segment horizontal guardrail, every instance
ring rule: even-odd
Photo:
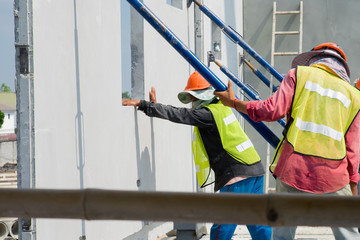
[[[260,224],[274,226],[334,226],[357,227],[360,220],[360,196],[343,196],[292,194],[281,194],[277,193],[265,194],[225,194],[203,193],[155,192],[121,191],[96,189],[73,190],[20,189],[0,189],[0,216],[5,217],[38,218],[59,218],[97,220],[139,220],[162,221],[199,222],[210,222],[244,224]]]

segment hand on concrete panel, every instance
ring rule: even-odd
[[[125,106],[139,106],[140,102],[140,100],[138,99],[133,100],[131,99],[123,99],[122,101],[122,105]]]
[[[156,92],[154,87],[152,87],[150,92],[149,93],[149,98],[151,102],[156,103],[157,102],[156,97]]]

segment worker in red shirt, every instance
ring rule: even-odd
[[[276,179],[276,192],[303,193],[343,195],[357,195],[357,185],[359,178],[359,153],[360,119],[358,114],[360,107],[360,92],[350,85],[350,72],[345,54],[339,46],[333,43],[323,43],[308,52],[300,54],[293,59],[292,68],[284,78],[279,89],[270,97],[263,101],[253,101],[247,102],[236,99],[230,81],[226,91],[220,92],[215,92],[225,106],[233,107],[237,110],[246,114],[255,121],[275,121],[287,116],[287,123],[283,133],[284,135],[277,148],[270,169]],[[336,239],[360,239],[357,228],[332,228],[334,235]],[[273,229],[274,239],[294,239],[296,227],[277,227]]]

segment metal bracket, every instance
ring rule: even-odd
[[[208,67],[210,67],[210,62],[215,62],[215,57],[212,52],[213,51],[208,51],[207,54],[207,59]]]
[[[27,47],[20,47],[19,49],[18,58],[19,68],[20,74],[26,74],[30,73],[29,66],[29,48]]]
[[[243,54],[239,53],[239,67],[243,64],[243,60],[245,56]]]

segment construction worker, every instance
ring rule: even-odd
[[[360,78],[358,78],[354,81],[354,85],[360,92]],[[357,188],[358,192],[358,195],[360,195],[360,180],[359,180]],[[360,228],[358,228],[359,233],[360,232]],[[359,169],[359,175],[360,173],[360,167]]]
[[[127,99],[123,100],[122,104],[128,106],[138,106],[138,110],[143,111],[147,116],[165,119],[177,123],[185,124],[194,126],[194,131],[192,145],[195,163],[197,170],[197,176],[200,186],[204,187],[214,182],[214,190],[223,193],[252,193],[263,194],[264,169],[259,156],[256,151],[252,143],[241,127],[234,114],[230,108],[223,105],[213,94],[214,88],[197,72],[193,72],[189,78],[185,90],[178,94],[178,99],[185,104],[192,102],[192,108],[179,108],[167,105],[156,103],[156,95],[153,87],[149,94],[150,98],[150,102],[143,100],[133,100]],[[236,228],[237,224],[214,224],[211,229],[210,239],[229,240],[231,239]],[[272,230],[269,226],[253,225],[248,225],[247,227],[253,239],[264,240],[271,239]]]
[[[287,116],[287,123],[283,132],[284,136],[278,146],[270,168],[276,178],[276,191],[279,192],[342,195],[357,195],[357,185],[359,178],[359,151],[360,121],[358,114],[360,107],[360,94],[350,83],[350,72],[345,54],[339,46],[333,43],[323,43],[308,52],[300,54],[293,59],[292,68],[284,78],[279,89],[265,101],[241,101],[235,98],[230,82],[227,91],[215,92],[225,106],[230,106],[246,114],[255,121],[274,121]],[[357,228],[332,228],[334,235],[336,239],[360,239]],[[294,239],[296,227],[276,227],[273,231],[274,239]]]

